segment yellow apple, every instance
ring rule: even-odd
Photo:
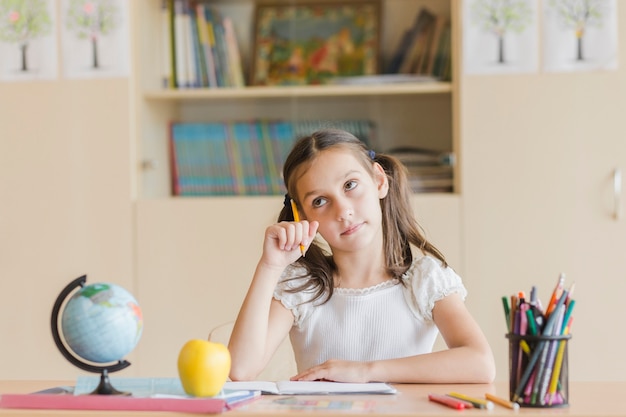
[[[187,394],[196,397],[202,397],[215,396],[220,392],[228,377],[231,365],[231,359],[230,354],[226,346],[222,344],[199,339],[192,339],[184,344],[178,356],[178,371],[182,386]]]

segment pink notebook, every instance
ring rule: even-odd
[[[254,391],[248,391],[239,396],[232,397],[227,399],[219,398],[182,398],[160,397],[138,397],[91,395],[49,394],[0,394],[0,408],[37,409],[93,410],[156,411],[166,411],[200,413],[220,413],[258,397],[261,393]]]

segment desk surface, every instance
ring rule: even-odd
[[[325,417],[343,417],[361,415],[393,417],[419,416],[430,417],[458,416],[463,414],[482,415],[490,417],[509,417],[517,413],[526,417],[553,415],[583,417],[626,417],[626,402],[621,397],[626,391],[626,382],[570,382],[570,405],[565,408],[542,409],[534,408],[523,408],[518,412],[496,405],[494,410],[473,410],[457,411],[429,401],[427,393],[438,393],[443,394],[454,391],[482,398],[487,391],[502,397],[507,397],[507,383],[454,385],[403,384],[395,385],[400,393],[394,395],[352,395],[330,396],[266,396],[224,414],[231,417],[284,416],[310,414],[315,414]],[[143,417],[148,415],[161,417],[186,416],[191,414],[163,412],[126,412],[47,410],[16,410],[0,409],[0,417],[15,416],[66,416],[70,417],[119,416]],[[26,393],[61,385],[73,385],[65,381],[0,381],[0,393]],[[334,407],[349,407],[343,409]]]

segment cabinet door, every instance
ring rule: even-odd
[[[189,339],[206,339],[212,329],[234,321],[261,253],[264,228],[275,220],[282,205],[282,197],[259,197],[254,199],[239,198],[142,200],[136,203],[137,232],[137,272],[140,297],[146,324],[138,351],[140,360],[136,365],[140,374],[177,375],[176,358],[181,347]]]
[[[264,197],[248,198],[235,198],[144,200],[136,202],[138,299],[141,303],[146,323],[142,340],[136,352],[138,360],[133,364],[136,372],[143,375],[176,375],[176,357],[185,340],[195,338],[206,339],[212,329],[234,321],[243,300],[262,250],[262,242],[265,228],[275,221],[282,204],[282,197]],[[455,195],[433,195],[415,196],[413,203],[419,220],[427,236],[446,256],[450,264],[461,273],[460,252],[460,198]],[[281,355],[291,355],[290,349],[281,349]],[[294,375],[284,374],[283,379]],[[222,342],[227,342],[227,337],[222,337]]]
[[[0,220],[0,292],[2,299],[0,322],[0,370],[3,379],[74,379],[78,370],[63,358],[53,342],[50,327],[50,313],[56,297],[71,280],[87,273],[87,283],[112,282],[133,291],[132,262],[132,234],[129,168],[129,85],[127,79],[4,83],[0,87]]]
[[[497,359],[499,380],[507,379],[507,346],[504,336],[506,330],[500,298],[537,285],[540,297],[545,306],[561,272],[566,273],[566,286],[576,282],[574,297],[577,301],[570,345],[570,378],[580,380],[608,380],[623,379],[626,363],[619,359],[626,337],[614,329],[623,315],[623,295],[626,291],[626,256],[626,212],[615,217],[615,199],[624,199],[624,192],[614,192],[613,173],[616,168],[626,171],[626,122],[623,111],[626,106],[626,71],[622,68],[616,71],[569,74],[562,73],[488,77],[484,76],[466,76],[463,80],[462,120],[464,215],[466,246],[466,272],[470,280],[477,282],[482,297],[473,305],[494,349]]]

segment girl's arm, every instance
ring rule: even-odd
[[[263,370],[282,341],[289,331],[293,323],[293,316],[290,310],[286,309],[281,303],[273,298],[273,293],[277,279],[260,265],[259,265],[238,316],[228,346],[231,356],[231,364],[230,379],[235,380],[253,380]],[[277,271],[279,276],[282,271]]]
[[[495,377],[495,365],[492,351],[482,331],[465,306],[464,302],[458,294],[452,294],[435,303],[433,311],[433,319],[448,347],[446,350],[404,358],[367,362],[329,361],[301,373],[293,378],[303,380],[325,379],[346,382],[362,382],[379,381],[403,383],[491,383]]]
[[[317,230],[317,222],[282,222],[271,226],[266,229],[262,255],[256,269],[250,286],[235,323],[228,346],[232,361],[230,376],[231,380],[245,380],[254,379],[265,367],[293,324],[293,314],[278,301],[273,298],[273,293],[280,277],[285,268],[301,256],[299,244],[303,244],[306,248],[312,240]]]

